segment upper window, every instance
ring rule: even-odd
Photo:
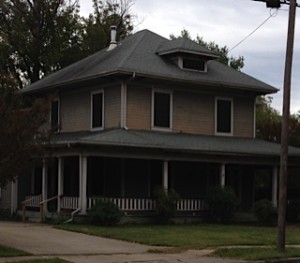
[[[172,101],[172,94],[171,92],[159,91],[153,91],[152,102],[152,128],[156,128],[169,129],[171,128],[171,121]]]
[[[216,115],[215,117],[216,121],[216,125],[215,129],[217,134],[230,135],[232,135],[233,123],[233,103],[232,99],[228,99],[218,98],[216,100]]]
[[[59,131],[59,110],[60,112],[59,105],[60,107],[58,98],[57,100],[52,101],[51,106],[51,114],[50,118],[51,128],[52,131],[57,132]]]
[[[104,125],[103,126],[104,114],[104,100],[103,91],[99,91],[97,92],[93,92],[91,95],[91,129],[102,129]]]

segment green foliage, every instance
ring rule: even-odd
[[[94,6],[94,13],[87,18],[80,17],[79,13],[80,7],[77,0],[41,0],[37,1],[31,0],[2,0],[0,3],[0,70],[1,78],[0,83],[14,87],[21,88],[40,79],[49,74],[56,71],[97,51],[107,46],[110,39],[110,25],[117,25],[118,40],[130,34],[133,29],[133,17],[130,13],[130,8],[133,4],[133,0],[93,0]]]
[[[43,100],[27,101],[25,106],[22,97],[12,90],[3,88],[0,87],[0,123],[3,125],[0,125],[0,186],[5,186],[9,180],[10,181],[23,174],[32,167],[32,156],[35,155],[37,156],[43,154],[43,144],[46,142],[48,133],[40,127],[48,120],[48,114],[47,101]]]
[[[242,56],[237,57],[239,58],[232,57],[234,56],[229,56],[229,50],[227,46],[220,46],[214,42],[212,41],[208,42],[206,41],[201,37],[197,36],[197,37],[194,41],[212,51],[216,52],[220,56],[218,60],[218,61],[235,69],[240,71],[244,66],[244,57]],[[181,32],[180,36],[176,36],[172,34],[170,36],[171,39],[175,39],[180,37],[185,38],[192,39],[190,33],[185,29],[184,28]]]
[[[268,225],[269,224],[273,224],[276,222],[277,218],[277,209],[273,206],[272,202],[266,199],[264,199],[259,201],[254,204],[254,213],[257,219],[260,223]]]
[[[162,189],[161,187],[156,187],[153,194],[156,201],[156,210],[157,222],[161,224],[164,224],[169,223],[171,218],[175,216],[177,210],[176,206],[176,202],[180,199],[178,194],[173,190],[171,189],[167,191],[166,189]]]
[[[234,192],[231,188],[227,187],[223,188],[219,186],[210,189],[206,200],[209,206],[210,214],[210,220],[217,222],[227,223],[231,221],[233,218],[234,214],[236,211],[238,204],[238,200]]]
[[[300,219],[298,219],[300,212],[300,200],[290,200],[287,205],[286,217],[288,222],[296,222]]]
[[[120,222],[121,218],[122,218],[123,214],[117,205],[108,200],[99,199],[92,207],[88,212],[88,216],[89,220],[90,223],[96,225],[101,225],[110,226],[115,225]]]

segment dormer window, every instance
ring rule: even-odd
[[[207,71],[206,62],[204,59],[196,59],[183,57],[179,57],[178,63],[180,68],[188,70],[198,71],[205,72]]]

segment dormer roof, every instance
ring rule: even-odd
[[[165,55],[187,54],[190,54],[196,56],[206,57],[209,59],[214,59],[219,58],[219,56],[216,52],[212,51],[201,45],[189,39],[185,38],[177,38],[179,39],[169,40],[165,41],[160,44],[157,50],[157,54],[162,56]]]
[[[126,77],[130,76],[141,77],[148,79],[171,81],[188,85],[193,84],[200,90],[208,86],[212,86],[244,90],[253,92],[259,95],[277,92],[277,89],[248,75],[234,69],[215,60],[211,60],[207,61],[206,70],[205,74],[195,71],[184,70],[176,65],[162,54],[179,51],[191,54],[201,55],[205,54],[211,57],[215,57],[215,53],[210,51],[194,42],[189,40],[180,39],[176,40],[169,40],[148,30],[142,30],[127,38],[120,42],[117,47],[109,51],[106,48],[100,51],[47,76],[25,88],[20,92],[29,94],[32,93],[42,93],[52,89],[72,89],[75,85],[86,86],[93,81],[99,82],[100,79],[107,77]]]

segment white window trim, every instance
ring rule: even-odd
[[[61,120],[60,111],[61,106],[60,103],[60,99],[59,97],[54,99],[51,102],[51,109],[49,123],[50,121],[50,128],[52,131],[52,103],[57,101],[58,103],[58,117],[57,130],[53,131],[55,133],[59,133],[60,131]]]
[[[233,110],[234,112],[234,103],[233,98],[223,97],[216,97],[215,100],[215,126],[215,135],[226,136],[233,136],[234,118],[233,120],[234,115]],[[217,131],[217,122],[218,118],[217,113],[217,102],[221,100],[226,101],[230,101],[231,103],[231,118],[230,133],[220,132]]]
[[[104,117],[104,111],[105,107],[104,102],[104,90],[102,89],[100,90],[99,90],[91,92],[90,101],[90,130],[93,131],[99,131],[104,130],[104,126],[105,122]],[[100,127],[93,127],[93,95],[97,95],[95,94],[102,94],[102,126]]]
[[[161,131],[172,131],[173,123],[173,91],[160,89],[154,89],[153,87],[152,91],[151,106],[151,128],[152,130]],[[166,128],[164,127],[160,127],[154,126],[154,94],[156,93],[160,93],[169,94],[170,96],[170,127]]]

